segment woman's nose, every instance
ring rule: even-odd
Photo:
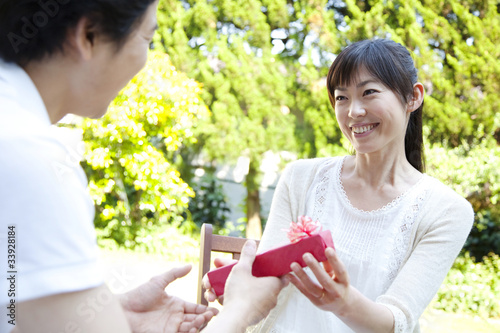
[[[356,101],[352,101],[351,105],[350,103],[349,113],[349,117],[354,118],[356,118],[361,117],[366,115],[366,111],[362,103],[360,103]]]

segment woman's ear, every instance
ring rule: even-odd
[[[77,57],[83,60],[90,60],[92,57],[94,49],[95,35],[95,31],[87,18],[83,16],[79,21],[74,28],[69,30],[67,34],[67,41],[71,49],[71,53]]]
[[[414,84],[413,89],[413,93],[412,98],[409,102],[407,112],[412,112],[418,109],[421,105],[423,101],[424,95],[424,89],[423,85],[419,82],[418,82]]]

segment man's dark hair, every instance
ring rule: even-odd
[[[40,60],[55,53],[62,52],[68,31],[76,26],[82,17],[88,18],[89,24],[95,27],[96,31],[112,41],[117,45],[117,50],[124,43],[131,32],[142,20],[147,9],[156,0],[0,0],[0,58],[7,62],[13,62],[21,65],[33,61]]]

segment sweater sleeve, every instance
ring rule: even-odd
[[[378,297],[377,302],[386,305],[393,313],[395,320],[394,332],[413,332],[414,328],[418,324],[418,319],[437,292],[463,245],[471,229],[474,218],[474,213],[470,204],[465,199],[440,183],[435,186],[440,190],[433,190],[422,209],[421,217],[416,229],[407,259],[393,282],[385,294]]]
[[[286,233],[282,230],[289,227],[290,222],[293,221],[290,193],[290,181],[293,177],[293,163],[290,163],[285,169],[278,182],[272,201],[269,215],[261,241],[259,245],[259,253],[263,252],[287,243]]]

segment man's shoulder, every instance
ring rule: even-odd
[[[80,162],[83,151],[83,144],[78,150],[64,143],[69,139],[62,139],[58,129],[49,127],[44,129],[36,128],[31,132],[23,131],[6,135],[0,135],[0,173],[2,177],[2,185],[0,189],[0,197],[20,196],[25,197],[29,194],[33,197],[38,197],[37,201],[43,201],[44,197],[54,197],[43,195],[50,192],[58,197],[64,193],[69,193],[73,196],[81,193],[87,187],[87,180],[81,167]]]
[[[29,132],[25,132],[21,127],[14,133],[15,124],[11,128],[10,136],[5,133],[0,136],[0,165],[0,169],[4,172],[11,173],[10,176],[14,176],[17,174],[28,173],[32,174],[42,170],[50,163],[51,153],[54,149],[53,144],[44,137],[43,133]]]

